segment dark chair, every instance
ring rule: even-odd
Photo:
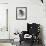
[[[27,31],[22,31],[22,34],[18,35],[20,36],[20,45],[22,40],[23,42],[24,40],[24,35],[27,34],[32,35],[32,38],[30,40],[33,45],[34,42],[38,42],[39,44],[39,38],[40,28],[40,24],[33,23],[31,24],[27,23]]]
[[[32,35],[33,41],[37,41],[39,44],[39,38],[40,28],[40,24],[33,23],[31,24],[27,23],[27,30],[30,35]]]

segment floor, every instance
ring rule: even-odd
[[[21,45],[18,46],[31,46],[30,43],[22,42]],[[40,44],[39,44],[35,44],[32,46],[44,46]]]
[[[12,46],[11,43],[0,43],[0,46]]]
[[[0,43],[0,46],[27,46],[31,46],[31,43],[27,41],[23,41],[22,40],[21,45],[20,44],[20,42],[16,42],[12,45],[11,43]],[[36,44],[32,45],[35,46],[43,46],[40,44],[41,45]]]
[[[10,44],[12,43],[0,43],[0,46],[17,46],[15,45]],[[22,41],[21,45],[17,43],[17,45],[18,46],[31,46],[29,43],[23,42]],[[37,45],[32,45],[35,46],[43,46],[41,44],[39,45],[35,44]]]

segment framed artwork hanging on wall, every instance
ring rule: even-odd
[[[27,18],[27,7],[16,7],[16,20],[26,20]]]

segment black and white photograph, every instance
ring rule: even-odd
[[[46,46],[46,0],[0,0],[0,46]]]
[[[27,18],[27,7],[16,7],[16,19],[19,20],[26,20]]]

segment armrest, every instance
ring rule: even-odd
[[[23,36],[24,35],[28,33],[27,31],[22,31]]]
[[[23,41],[24,39],[24,35],[27,34],[27,31],[22,31],[20,35],[19,33],[20,41]]]
[[[23,41],[24,37],[24,35],[20,34],[19,33],[20,41]]]

